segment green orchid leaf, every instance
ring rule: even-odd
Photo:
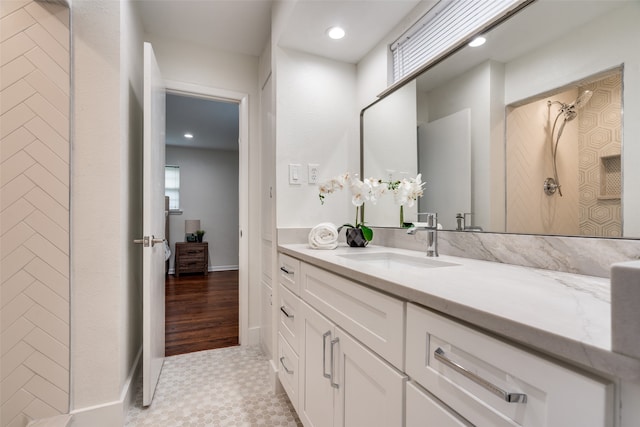
[[[373,237],[373,230],[370,228],[360,223],[359,228],[362,230],[363,236],[367,241],[371,241]]]

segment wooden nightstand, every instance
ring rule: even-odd
[[[199,243],[183,242],[177,242],[175,245],[175,274],[177,278],[183,273],[203,273],[204,275],[208,275],[208,242]]]

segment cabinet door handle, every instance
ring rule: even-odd
[[[294,274],[294,272],[289,271],[285,266],[281,266],[280,269],[282,271],[287,274],[292,275],[290,274]]]
[[[326,378],[331,379],[331,373],[327,374],[326,371],[326,338],[331,336],[331,332],[330,330],[326,332],[325,332],[322,337],[323,341],[323,358],[322,356],[323,364],[323,376]]]
[[[485,379],[470,371],[466,368],[455,362],[447,357],[442,349],[439,346],[434,352],[435,359],[441,362],[484,388],[509,403],[527,403],[527,398],[526,394],[508,392]]]
[[[335,375],[334,354],[334,346],[339,342],[339,338],[337,336],[335,339],[331,340],[330,352],[331,364],[331,374],[330,383],[332,387],[337,389],[339,387],[338,383],[334,382]]]
[[[284,362],[285,357],[283,356],[281,357],[280,358],[280,362],[284,369],[287,374],[292,374],[295,372],[292,370],[288,369]]]
[[[294,317],[295,316],[289,313],[288,313],[285,306],[281,306],[280,309],[280,311],[284,313],[287,318],[293,319]]]

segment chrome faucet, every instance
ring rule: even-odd
[[[407,234],[414,235],[419,231],[427,231],[427,246],[426,257],[439,257],[437,246],[437,230],[438,226],[437,217],[437,213],[426,213],[427,220],[426,225],[418,226],[412,226],[407,230]]]

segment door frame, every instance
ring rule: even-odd
[[[239,269],[238,273],[239,279],[239,341],[241,345],[250,343],[249,330],[249,281],[248,260],[249,220],[248,213],[249,191],[249,104],[249,95],[245,93],[195,84],[169,80],[165,80],[166,93],[234,102],[239,105],[239,175],[238,179],[239,197]]]

